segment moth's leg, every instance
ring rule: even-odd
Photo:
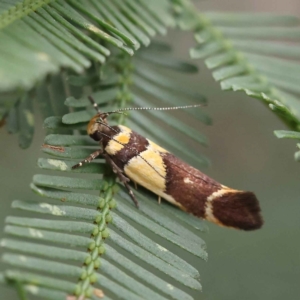
[[[135,196],[128,183],[131,180],[126,176],[124,175],[123,170],[120,169],[111,158],[109,155],[105,154],[103,154],[103,156],[106,160],[108,164],[112,167],[114,173],[117,174],[117,175],[119,179],[124,185],[127,189],[130,196],[137,208],[139,207],[139,204]]]
[[[84,164],[86,163],[90,163],[92,161],[100,155],[103,154],[103,150],[101,149],[99,150],[98,150],[94,152],[89,156],[88,157],[77,164],[71,167],[73,168],[71,169],[75,169],[80,167]]]
[[[158,196],[158,204],[161,204],[161,196]]]

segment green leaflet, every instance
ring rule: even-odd
[[[282,139],[282,138],[287,139],[292,139],[299,140],[300,142],[300,133],[298,132],[293,131],[277,130],[279,131],[275,131],[274,133],[276,137]],[[300,151],[297,151],[294,156],[296,161],[300,162]],[[300,149],[300,143],[298,143],[297,146],[298,149]]]
[[[300,140],[300,134],[299,132],[287,131],[283,130],[279,130],[274,132],[277,137],[280,138],[298,139]]]

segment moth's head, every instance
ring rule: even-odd
[[[100,134],[106,132],[108,128],[105,114],[98,113],[98,114],[93,117],[90,121],[87,126],[87,131],[88,135],[96,141],[100,141],[102,139],[103,135],[104,134]]]

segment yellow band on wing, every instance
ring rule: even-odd
[[[131,129],[121,125],[117,127],[119,127],[121,131],[117,134],[113,136],[113,139],[111,139],[105,148],[105,150],[108,154],[113,155],[117,154],[116,153],[124,148],[125,145],[129,143],[131,134],[132,133]]]

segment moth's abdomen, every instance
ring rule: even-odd
[[[235,190],[222,185],[179,159],[170,153],[164,153],[163,156],[167,171],[166,184],[166,193],[171,196],[184,207],[184,210],[197,216],[206,219],[219,225],[245,230],[252,230],[260,228],[263,223],[260,213],[260,209],[258,201],[254,193]]]
[[[218,223],[225,226],[232,227],[244,230],[253,230],[258,229],[262,226],[263,222],[262,218],[260,214],[260,210],[259,203],[254,193],[250,192],[234,190],[224,188],[219,191],[219,195],[215,194],[217,196],[212,195],[207,201],[206,208],[206,218],[211,221]]]

